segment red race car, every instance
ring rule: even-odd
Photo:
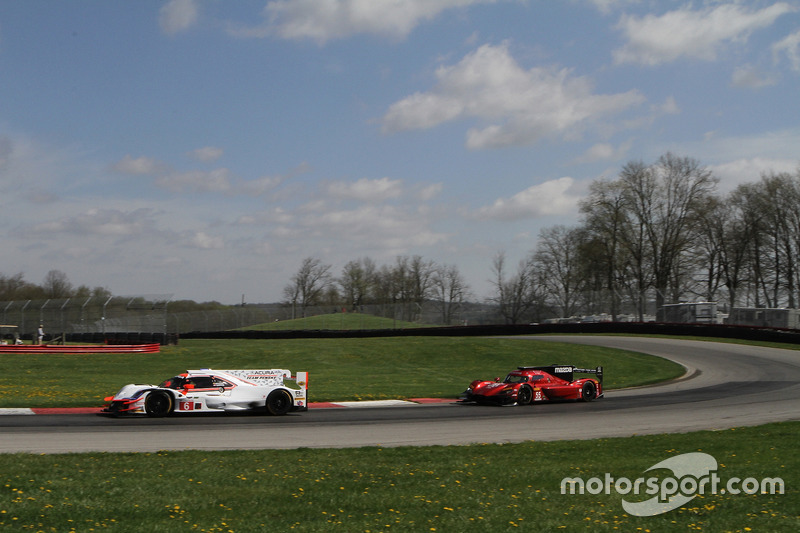
[[[460,397],[463,402],[504,405],[510,404],[525,405],[535,402],[558,400],[573,400],[590,401],[603,396],[602,382],[603,378],[603,369],[599,366],[594,369],[579,368],[572,365],[554,365],[540,367],[522,366],[509,373],[502,382],[499,377],[492,381],[474,380]],[[593,374],[597,377],[574,379],[574,373]]]

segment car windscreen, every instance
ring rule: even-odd
[[[509,384],[524,383],[531,381],[535,381],[540,379],[543,377],[540,375],[528,376],[524,375],[514,374],[510,374],[505,378],[504,382]]]
[[[175,377],[171,378],[164,381],[159,384],[159,387],[163,388],[180,389],[184,381],[184,378],[180,376]]]

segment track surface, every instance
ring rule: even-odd
[[[218,415],[175,417],[160,419],[141,418],[117,419],[90,414],[0,417],[0,452],[58,453],[62,452],[255,449],[311,447],[328,447],[448,445],[488,442],[515,442],[530,440],[584,439],[726,428],[800,419],[800,351],[684,340],[614,337],[558,337],[530,337],[538,341],[555,341],[605,346],[642,352],[671,359],[687,367],[686,377],[663,385],[606,392],[605,398],[589,403],[538,404],[524,407],[489,407],[454,403],[362,409],[316,409],[283,417]]]

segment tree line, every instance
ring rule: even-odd
[[[26,280],[23,273],[18,273],[11,275],[0,273],[0,302],[17,302],[72,299],[79,302],[91,299],[95,302],[104,302],[112,298],[123,299],[123,301],[134,301],[138,304],[144,302],[144,297],[116,296],[107,288],[98,286],[92,288],[85,285],[74,286],[64,271],[55,269],[48,271],[40,285]],[[172,312],[185,312],[222,309],[230,307],[214,301],[200,303],[190,300],[169,301],[169,307]]]
[[[767,172],[757,182],[741,184],[727,194],[717,193],[718,179],[697,160],[668,153],[649,165],[637,160],[627,163],[615,178],[595,180],[580,205],[581,221],[575,226],[554,226],[541,231],[536,247],[509,281],[504,283],[502,256],[495,260],[496,287],[509,286],[496,298],[510,309],[504,315],[511,322],[520,320],[513,295],[524,294],[519,298],[537,317],[608,313],[615,321],[620,314],[634,314],[641,321],[646,313],[659,310],[664,304],[700,301],[718,302],[724,310],[736,307],[796,308],[800,294],[800,167],[794,174]]]
[[[431,303],[436,306],[442,324],[451,324],[458,317],[462,307],[470,295],[470,289],[456,265],[440,265],[416,255],[412,256],[398,256],[393,264],[378,266],[375,261],[367,257],[349,261],[343,268],[338,278],[333,275],[332,266],[315,257],[306,257],[283,291],[285,305],[291,306],[293,318],[305,317],[311,307],[326,305],[359,312],[365,306],[378,306],[380,315],[412,321],[417,319],[424,304]]]
[[[696,159],[666,153],[653,162],[629,161],[614,178],[599,178],[590,183],[589,194],[580,203],[580,220],[573,226],[558,225],[541,229],[537,243],[515,267],[508,264],[505,252],[498,252],[490,262],[492,291],[486,302],[498,319],[510,323],[539,322],[549,318],[607,314],[614,320],[630,314],[641,320],[666,304],[687,301],[714,301],[729,310],[734,307],[796,308],[800,299],[800,167],[793,173],[769,172],[722,195],[717,190],[719,180]],[[349,261],[336,276],[332,266],[315,257],[306,257],[283,291],[282,303],[291,309],[291,317],[304,317],[316,306],[357,311],[378,305],[378,314],[404,320],[418,320],[422,310],[434,308],[442,324],[457,323],[466,305],[479,303],[457,265],[441,264],[416,256],[399,256],[389,264],[379,265],[369,256]],[[0,301],[78,298],[111,298],[111,291],[102,287],[73,286],[62,271],[50,270],[40,285],[26,281],[22,273],[9,276],[0,273]],[[218,302],[170,301],[171,311],[226,308]]]
[[[22,272],[11,275],[0,274],[0,301],[17,301],[96,297],[101,299],[111,297],[111,292],[103,287],[91,288],[85,285],[74,287],[65,273],[59,270],[50,270],[44,278],[42,284],[37,284],[26,280]]]
[[[652,163],[629,161],[614,178],[599,178],[591,183],[588,196],[580,203],[580,221],[574,226],[558,225],[542,229],[535,247],[513,269],[508,266],[505,252],[497,252],[491,263],[493,293],[488,299],[505,322],[514,323],[580,315],[610,314],[612,321],[629,314],[641,319],[667,304],[689,301],[714,301],[729,309],[735,307],[796,307],[800,296],[800,166],[794,174],[767,172],[756,182],[741,184],[728,194],[718,193],[718,178],[696,159],[666,153]],[[307,257],[284,290],[284,302],[296,310],[296,316],[304,316],[309,307],[324,304],[340,305],[354,309],[365,304],[388,304],[402,309],[403,317],[409,320],[423,303],[438,305],[444,325],[451,323],[472,293],[456,265],[438,265],[419,256],[399,256],[393,264],[378,266],[369,257],[348,262],[336,278],[330,265],[317,258]]]

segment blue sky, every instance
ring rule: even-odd
[[[74,285],[104,286],[116,294],[172,294],[175,299],[275,302],[304,257],[318,257],[338,275],[347,261],[369,256],[380,265],[393,263],[397,255],[418,255],[441,264],[457,265],[479,300],[490,295],[491,259],[502,250],[512,264],[535,248],[540,228],[579,223],[578,203],[593,180],[614,177],[628,160],[652,162],[668,151],[698,159],[719,177],[721,194],[770,172],[795,172],[800,164],[800,13],[799,1],[471,0],[189,0],[155,1],[83,0],[79,2],[30,0],[0,2],[0,272],[40,284],[49,270],[62,270]]]

